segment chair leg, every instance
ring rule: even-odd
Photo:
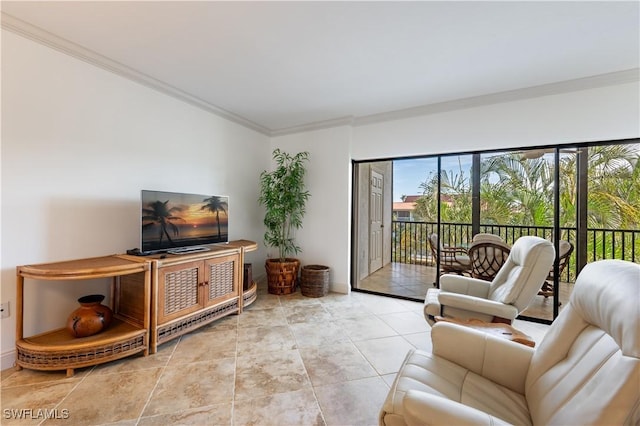
[[[538,293],[538,295],[542,295],[546,300],[548,297],[553,295],[553,285],[550,284],[546,281],[545,281]]]

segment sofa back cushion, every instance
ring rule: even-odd
[[[534,354],[526,382],[526,396],[533,424],[639,424],[640,418],[640,265],[616,260],[607,260],[588,264],[579,275],[569,302],[552,325]]]
[[[525,236],[519,238],[512,247],[507,260],[492,282],[489,292],[489,299],[503,303],[513,305],[522,310],[528,305],[538,292],[545,280],[554,261],[555,251],[553,245],[547,240],[533,236]]]

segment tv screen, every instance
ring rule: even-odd
[[[228,196],[205,195],[142,190],[141,195],[142,213],[141,242],[142,252],[159,251],[217,243],[228,243]]]

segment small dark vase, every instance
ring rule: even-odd
[[[110,324],[113,316],[112,310],[108,307],[101,304],[106,296],[97,294],[84,296],[78,299],[81,306],[70,314],[67,321],[67,328],[72,335],[76,337],[85,337],[93,335],[102,331]]]

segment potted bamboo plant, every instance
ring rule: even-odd
[[[265,265],[268,282],[268,292],[274,294],[289,294],[295,292],[300,265],[299,260],[292,257],[299,253],[301,249],[295,242],[295,230],[301,228],[306,202],[310,196],[305,187],[304,179],[306,170],[305,163],[309,156],[309,152],[301,152],[293,156],[276,148],[273,152],[273,158],[277,167],[271,172],[263,171],[260,176],[260,192],[259,203],[265,207],[264,223],[266,227],[264,238],[266,246],[278,248],[278,258],[271,258],[266,260]]]

